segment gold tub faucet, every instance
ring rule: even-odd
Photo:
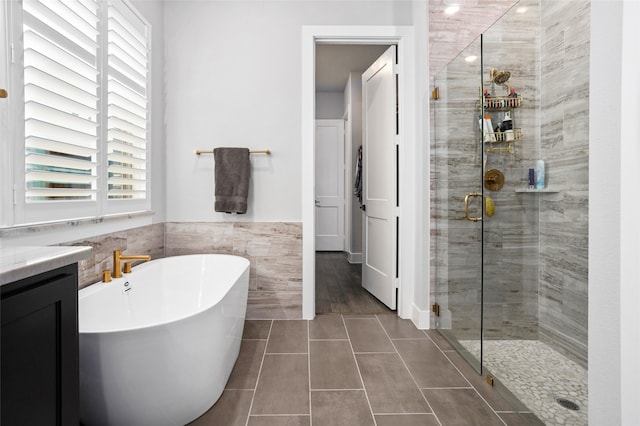
[[[122,277],[122,260],[137,260],[150,261],[152,256],[146,255],[123,255],[121,250],[114,250],[113,259],[114,270],[113,273],[113,278],[118,278]]]

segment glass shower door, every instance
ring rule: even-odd
[[[579,29],[587,28],[589,21],[589,1],[566,4],[555,3],[553,8],[543,8],[539,0],[521,0],[434,77],[440,97],[432,103],[431,172],[431,279],[436,307],[435,327],[481,375],[492,375],[494,387],[512,403],[514,410],[527,414],[530,424],[586,425],[588,410],[587,363],[588,251],[588,74],[589,64],[587,31],[566,31],[567,15]],[[529,188],[530,168],[535,173],[539,160],[543,160],[545,184]]]
[[[433,104],[434,136],[432,140],[432,182],[436,185],[432,192],[432,216],[436,220],[431,239],[434,266],[435,298],[439,314],[436,318],[436,327],[477,370],[481,373],[481,354],[483,307],[482,277],[483,273],[483,234],[482,230],[483,204],[483,151],[479,127],[483,115],[479,89],[482,84],[481,49],[481,39],[477,38],[442,71],[435,78],[435,85],[438,89],[439,97]]]

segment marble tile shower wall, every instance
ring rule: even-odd
[[[435,153],[432,170],[433,184],[432,215],[440,225],[432,229],[433,257],[437,298],[450,313],[450,324],[442,324],[443,328],[451,327],[459,338],[479,338],[480,318],[484,320],[484,336],[488,338],[537,338],[537,248],[537,204],[531,195],[516,194],[515,190],[525,186],[530,159],[536,158],[539,139],[538,91],[536,85],[538,78],[538,8],[533,4],[526,15],[512,14],[485,34],[483,56],[485,71],[484,80],[488,79],[488,69],[493,67],[511,71],[511,83],[525,99],[522,107],[514,111],[514,125],[522,129],[525,137],[515,144],[516,155],[505,153],[489,153],[486,158],[486,169],[499,169],[505,174],[506,185],[497,192],[484,191],[495,201],[496,211],[494,217],[485,217],[483,223],[465,221],[463,208],[465,193],[481,191],[482,149],[478,144],[478,96],[481,76],[479,65],[471,66],[462,59],[471,54],[480,56],[480,41],[472,44],[438,76],[436,83],[440,88],[441,98],[434,105]],[[505,88],[486,86],[494,95],[503,96],[507,94]],[[494,121],[502,118],[502,112],[488,111]],[[480,276],[484,275],[484,294],[481,295]],[[484,296],[484,313],[481,313],[480,296]]]
[[[542,117],[541,136],[541,154],[547,165],[549,185],[559,189],[559,193],[540,197],[540,282],[539,313],[541,338],[560,350],[586,368],[587,364],[588,298],[588,230],[589,96],[590,0],[580,0],[565,2],[542,0],[542,81],[541,108]]]
[[[513,110],[513,126],[522,129],[522,140],[514,143],[514,153],[488,153],[486,159],[486,170],[495,169],[502,171],[505,177],[505,186],[499,191],[484,191],[494,200],[496,213],[491,217],[484,217],[484,311],[485,325],[484,336],[490,339],[538,339],[538,203],[535,194],[515,192],[528,186],[528,168],[534,167],[539,154],[540,104],[539,76],[540,54],[540,4],[538,0],[522,0],[517,7],[526,7],[526,13],[508,13],[483,34],[483,49],[484,79],[488,80],[488,70],[492,68],[511,71],[510,84],[523,98],[522,107]],[[503,112],[489,111],[494,122],[500,122],[503,117]],[[496,95],[507,96],[508,90],[503,87],[495,87]]]
[[[487,169],[496,168],[505,173],[506,183],[502,191],[490,193],[496,204],[496,215],[485,220],[485,290],[487,338],[539,338],[586,367],[587,353],[588,177],[589,1],[563,2],[534,0],[527,5],[529,10],[526,14],[509,13],[505,19],[485,32],[484,69],[494,66],[512,71],[511,83],[524,98],[523,107],[515,112],[514,125],[523,128],[524,139],[516,144],[516,155],[488,154]],[[431,173],[431,266],[432,297],[452,309],[450,323],[441,326],[456,329],[459,338],[478,338],[480,307],[478,279],[480,261],[473,250],[480,244],[480,235],[472,224],[463,220],[463,194],[478,187],[477,151],[465,142],[476,137],[476,125],[469,102],[450,102],[451,98],[475,98],[477,91],[477,69],[467,66],[460,57],[438,74],[436,83],[440,88],[441,99],[432,104]],[[540,194],[514,193],[514,189],[527,185],[527,170],[540,158],[546,161],[548,186],[559,192]],[[432,43],[450,28],[434,25],[429,29]],[[472,44],[462,55],[480,48]]]
[[[480,304],[481,296],[478,277],[480,272],[481,260],[479,224],[464,220],[463,201],[466,193],[478,190],[479,166],[481,162],[480,149],[477,143],[477,130],[475,104],[478,95],[479,67],[469,67],[460,59],[453,62],[437,76],[436,83],[440,91],[440,98],[434,106],[435,144],[434,148],[435,165],[432,169],[432,192],[435,196],[431,212],[436,224],[432,231],[432,242],[435,246],[434,266],[436,299],[440,306],[441,314],[439,327],[450,328],[464,334],[458,337],[472,339],[479,335]],[[473,43],[462,55],[479,54],[479,43]]]
[[[188,254],[207,253],[234,254],[247,258],[251,262],[250,281],[247,315],[247,319],[302,319],[302,225],[298,223],[180,223],[171,222],[156,224],[76,241],[67,242],[62,245],[93,246],[93,256],[79,264],[79,288],[101,281],[101,271],[113,268],[112,254],[114,250],[119,249],[131,254],[148,254],[155,258]]]
[[[442,69],[461,51],[480,34],[487,30],[495,21],[517,2],[517,0],[467,0],[463,2],[464,6],[454,15],[445,14],[444,10],[451,4],[440,0],[429,0],[429,55],[430,77],[434,77]]]
[[[302,319],[302,225],[298,223],[260,222],[210,223],[183,223],[167,222],[165,232],[165,251],[167,256],[197,253],[213,253],[232,254],[242,256],[250,260],[251,268],[247,314],[247,319]]]

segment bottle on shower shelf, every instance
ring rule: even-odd
[[[535,189],[535,183],[536,185],[535,176],[535,172],[534,168],[529,168],[528,171],[528,184],[529,189]]]
[[[501,130],[504,134],[504,140],[507,141],[513,141],[514,139],[513,127],[512,122],[511,115],[510,111],[506,111],[504,115],[503,120],[501,126]]]
[[[516,92],[515,93],[515,89],[511,88],[508,96],[509,100],[509,106],[512,107],[518,107],[518,96]]]
[[[490,101],[491,103],[490,95],[487,89],[485,89],[483,95],[484,104],[484,108],[490,108]]]
[[[545,188],[545,165],[543,160],[539,160],[537,161],[536,170],[536,189],[540,190]]]
[[[490,115],[487,114],[479,120],[483,135],[483,142],[496,142],[496,137],[494,133],[494,129],[493,129]]]

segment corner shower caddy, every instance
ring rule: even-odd
[[[514,126],[512,129],[513,132],[505,132],[495,131],[490,133],[495,137],[495,141],[490,140],[486,140],[489,132],[484,132],[483,137],[483,143],[491,145],[485,149],[485,153],[507,153],[514,154],[514,142],[520,141],[523,136],[522,129]],[[503,119],[506,112],[510,113],[512,122],[515,122],[513,110],[522,106],[522,96],[518,95],[514,97],[505,96],[484,98],[481,90],[481,97],[480,101],[484,111],[498,112],[503,114],[501,116]],[[505,146],[494,146],[505,144]]]

